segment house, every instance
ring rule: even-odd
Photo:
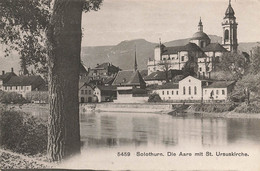
[[[160,86],[155,90],[153,92],[159,95],[163,101],[169,101],[176,100],[180,100],[179,91],[179,84],[177,83],[167,83],[165,84],[164,84]]]
[[[104,86],[99,85],[95,86],[94,90],[94,94],[97,98],[97,102],[103,102],[114,101],[112,100],[116,99],[117,95],[116,87],[114,86]]]
[[[20,75],[22,76],[12,76],[8,81],[3,84],[3,86],[2,90],[8,92],[15,92],[22,95],[24,98],[28,92],[37,91],[47,91],[47,85],[43,78],[40,76],[26,76]]]
[[[85,83],[82,85],[80,85],[79,90],[79,102],[82,103],[89,103],[96,102],[97,100],[96,96],[94,94],[94,86],[90,84]]]
[[[11,77],[16,76],[18,76],[13,72],[13,68],[11,68],[11,72],[4,73],[6,72],[4,71],[2,71],[2,75],[0,75],[0,90],[3,90],[3,84],[4,84],[8,81],[9,81]]]
[[[215,82],[214,82],[210,85],[203,87],[203,100],[206,101],[214,100],[217,101],[227,101],[228,99],[229,94],[231,93],[234,87],[235,83],[234,81],[217,81]]]
[[[108,62],[104,63],[99,65],[98,63],[97,66],[94,68],[89,70],[89,75],[92,76],[114,76],[120,71],[119,67],[117,67]]]

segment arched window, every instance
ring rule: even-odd
[[[229,38],[229,30],[225,30],[225,40],[228,40]]]
[[[191,95],[191,87],[189,85],[189,95]]]
[[[183,95],[185,95],[186,91],[185,87],[183,87]]]
[[[194,90],[194,95],[198,94],[197,93],[197,87],[195,85]]]

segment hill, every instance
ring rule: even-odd
[[[147,67],[147,62],[149,58],[153,59],[154,53],[154,47],[158,44],[156,43],[149,42],[143,39],[138,39],[134,40],[123,41],[117,45],[105,46],[83,47],[82,48],[81,58],[85,66],[93,68],[98,64],[105,62],[110,62],[116,66],[118,66],[122,69],[132,69],[134,64],[135,49],[135,45],[136,47],[137,60],[139,69],[143,69]],[[3,70],[9,71],[12,66],[17,74],[19,70],[19,59],[18,54],[14,54],[8,57],[4,57],[3,53],[0,53],[0,71]],[[257,42],[240,42],[237,50],[248,52],[250,55],[250,50],[258,44]],[[186,44],[189,42],[189,38],[185,39],[181,39],[167,42],[163,43],[167,46],[181,46]],[[211,42],[221,42],[221,37],[214,35],[209,35]]]

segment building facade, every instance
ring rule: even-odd
[[[223,53],[230,51],[236,51],[238,46],[237,39],[237,24],[236,20],[235,13],[230,3],[226,11],[222,24],[223,30],[223,35],[222,44],[216,43],[212,43],[209,37],[203,30],[203,24],[200,18],[197,31],[191,38],[189,43],[183,46],[166,47],[166,46],[160,43],[155,47],[154,52],[154,59],[148,61],[148,75],[154,72],[159,71],[163,71],[171,69],[179,70],[183,70],[187,62],[192,62],[198,65],[194,67],[194,72],[199,76],[206,78],[210,78],[210,74],[214,71],[216,63],[219,61]]]

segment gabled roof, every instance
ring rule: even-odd
[[[145,84],[145,83],[141,75],[138,70],[136,71],[126,70],[128,71],[119,71],[112,85],[138,85]]]
[[[117,67],[108,62],[105,63],[103,63],[95,67],[95,69],[108,69],[110,67]]]
[[[164,55],[177,54],[178,52],[185,51],[194,52],[192,51],[203,52],[199,46],[198,46],[194,43],[189,43],[184,46],[179,46],[169,47],[165,47],[163,52],[162,55]]]
[[[164,84],[160,86],[159,85],[157,89],[179,89],[179,84],[173,83],[167,83],[165,84]]]
[[[210,43],[209,45],[201,49],[205,52],[227,52],[227,51],[223,46],[218,43]]]
[[[13,72],[8,72],[2,75],[0,75],[0,80],[6,81],[6,79],[8,79],[12,77],[13,76],[18,76]]]
[[[42,88],[43,85],[46,86],[45,83],[45,82],[41,76],[14,76],[10,78],[11,79],[7,81],[4,85],[5,86],[31,86],[34,88],[32,89],[38,88]]]
[[[235,81],[217,81],[215,82],[214,82],[208,86],[203,87],[205,88],[226,88],[231,85],[235,83]]]

